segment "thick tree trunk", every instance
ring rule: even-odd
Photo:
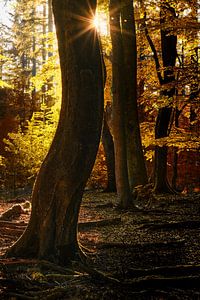
[[[107,123],[105,111],[104,114],[104,118],[102,136],[102,141],[104,149],[106,161],[107,169],[108,180],[106,190],[105,188],[105,192],[116,192],[116,188],[115,171],[115,164],[114,149],[114,145],[112,136],[110,132],[109,127]]]
[[[112,45],[112,70],[113,78],[112,76],[113,84],[112,82],[113,102],[113,133],[114,139],[115,161],[115,169],[117,192],[120,202],[120,206],[126,208],[131,205],[132,200],[129,183],[128,177],[127,158],[126,141],[125,122],[125,94],[124,59],[123,48],[121,31],[120,24],[120,7],[121,0],[110,0],[110,4],[109,8],[110,14],[110,29]]]
[[[133,0],[127,0],[123,2],[121,10],[121,15],[122,37],[123,41],[124,61],[125,73],[126,75],[125,80],[126,102],[126,128],[127,150],[127,161],[129,177],[129,182],[131,189],[136,186],[142,184],[147,184],[148,181],[146,168],[143,154],[141,140],[139,122],[138,114],[137,97],[137,55],[136,34],[134,14]]]
[[[49,260],[61,264],[67,264],[70,259],[76,258],[80,250],[77,239],[77,223],[80,205],[84,188],[93,166],[98,148],[102,124],[103,108],[103,89],[101,59],[98,41],[95,30],[90,26],[96,7],[96,1],[53,0],[53,8],[57,33],[62,77],[62,104],[59,123],[54,139],[48,154],[42,165],[34,187],[32,199],[32,211],[30,221],[26,231],[8,253],[9,256],[32,257]]]
[[[160,21],[161,25],[161,39],[162,55],[164,71],[164,78],[161,84],[163,85],[163,90],[162,95],[168,97],[169,101],[169,105],[159,109],[158,115],[156,123],[155,138],[157,139],[169,136],[169,128],[171,117],[172,111],[171,100],[175,93],[174,80],[175,82],[174,68],[177,54],[176,50],[177,40],[177,36],[173,35],[170,31],[169,25],[175,18],[175,10],[168,4],[164,1],[161,5]],[[156,146],[155,153],[155,180],[154,191],[158,193],[167,192],[173,192],[168,182],[167,177],[167,147],[162,147]]]

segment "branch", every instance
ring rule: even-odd
[[[188,103],[187,101],[178,111],[177,109],[177,113],[178,119],[179,117],[183,111],[184,109],[190,102],[189,102],[191,100],[192,100],[197,97],[200,92],[200,89],[196,90],[198,91],[193,92],[189,95],[189,99]]]
[[[177,116],[179,119],[179,117],[183,111],[184,109],[188,104],[189,103],[186,103],[182,106],[183,107],[178,110],[177,108]]]
[[[146,11],[144,14],[144,29],[147,40],[153,53],[153,55],[155,62],[157,74],[160,84],[163,84],[163,79],[161,75],[160,66],[160,65],[156,49],[154,44],[149,34],[148,29],[146,25]]]

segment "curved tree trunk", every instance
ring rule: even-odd
[[[48,154],[42,165],[34,187],[32,199],[32,212],[29,224],[24,234],[8,252],[8,256],[29,257],[41,258],[61,264],[67,264],[70,259],[75,259],[79,251],[77,236],[77,224],[80,205],[84,188],[93,166],[97,152],[101,131],[103,111],[103,90],[101,58],[98,41],[95,29],[90,26],[96,7],[96,1],[72,0],[53,0],[53,8],[57,34],[62,76],[62,104],[59,123],[54,139]]]
[[[142,147],[140,132],[138,112],[137,97],[137,56],[136,33],[134,13],[133,0],[125,0],[122,5],[121,12],[121,19],[122,33],[124,56],[124,65],[126,77],[125,78],[126,104],[126,129],[127,151],[127,161],[129,177],[129,182],[131,189],[138,185],[143,185],[148,183],[148,179]]]

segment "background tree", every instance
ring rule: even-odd
[[[177,54],[176,46],[177,44],[177,36],[170,31],[169,24],[173,24],[175,17],[175,12],[174,8],[164,2],[161,2],[160,12],[161,34],[161,39],[162,57],[164,72],[162,80],[159,75],[161,81],[160,83],[163,88],[162,92],[162,96],[168,97],[168,104],[164,107],[159,109],[155,129],[155,138],[157,139],[165,137],[169,135],[170,129],[170,124],[172,112],[172,100],[175,93],[175,75],[174,70]],[[154,188],[155,192],[172,192],[168,182],[167,177],[167,147],[165,146],[162,147],[156,146],[155,151],[155,169],[154,173],[155,177]]]
[[[188,94],[186,91],[192,82],[199,81],[189,76],[190,73],[186,66],[184,67],[177,67],[183,57],[181,53],[183,49],[181,45],[183,40],[191,40],[187,34],[187,30],[195,36],[196,24],[190,15],[190,8],[187,3],[181,1],[175,4],[171,2],[167,3],[164,2],[164,10],[163,17],[171,21],[166,25],[161,21],[162,42],[159,36],[159,25],[157,21],[159,17],[158,14],[161,10],[158,10],[157,4],[152,1],[145,1],[146,8],[148,12],[145,30],[147,39],[150,45],[157,71],[160,87],[158,85],[155,80],[155,77],[145,77],[145,90],[143,93],[144,96],[149,98],[151,107],[158,109],[158,115],[164,110],[168,112],[171,117],[168,125],[168,129],[165,130],[166,137],[159,138],[152,144],[159,146],[164,151],[165,146],[169,145],[173,147],[177,145],[180,153],[187,147],[185,142],[181,143],[179,142],[180,132],[173,127],[174,106],[178,105],[179,112],[183,113],[181,122],[183,127],[184,111],[187,112]],[[160,54],[166,59],[162,45],[164,40],[169,42],[171,39],[171,48],[167,46],[167,42],[165,42],[166,48],[171,50],[166,50],[171,56],[171,63],[175,58],[175,53],[178,49],[178,54],[176,62],[176,66],[174,65],[173,69],[165,63],[165,67],[159,62],[163,60]],[[161,163],[165,170],[165,175],[167,171],[173,172],[169,166],[172,163],[171,158],[171,149],[168,158],[165,154]],[[164,176],[157,176],[158,179],[163,187],[161,190],[170,192],[172,191]],[[148,69],[150,65],[152,55],[145,50],[143,56],[142,64],[148,63]],[[194,141],[195,139],[195,131],[193,137],[190,142],[192,147],[196,148]],[[185,137],[182,136],[182,141],[190,138],[185,131]],[[146,141],[150,141],[149,146],[152,142],[152,138],[146,136]],[[156,72],[152,69],[147,71],[153,75]],[[165,92],[174,94],[171,97],[167,96]],[[153,117],[156,113],[149,110],[149,111]],[[167,37],[164,37],[165,30],[168,31]],[[154,123],[152,121],[151,127],[153,130]],[[174,164],[174,172],[177,172]],[[167,72],[171,73],[171,75],[166,75]],[[153,12],[152,11],[153,5],[155,5]],[[158,122],[160,119],[160,115],[157,120]],[[168,18],[167,15],[166,10],[168,10]],[[198,90],[196,90],[196,95],[198,94]],[[153,88],[149,88],[151,84]],[[158,92],[160,89],[160,97]],[[194,4],[189,3],[194,7]],[[169,120],[169,117],[164,119]],[[166,80],[170,82],[165,83]],[[171,11],[171,18],[170,15],[170,9]],[[183,75],[186,70],[185,76]],[[167,174],[171,177],[170,173]],[[160,171],[162,168],[158,168]],[[169,63],[170,58],[168,58]]]
[[[152,179],[152,160],[154,156],[154,146],[161,148],[168,146],[167,165],[168,180],[176,188],[181,189],[185,186],[193,184],[194,177],[186,175],[192,172],[197,172],[198,158],[197,154],[199,123],[199,79],[199,71],[198,24],[197,20],[198,4],[196,0],[167,2],[176,12],[176,16],[170,24],[170,28],[160,23],[160,4],[154,0],[134,1],[134,15],[132,1],[120,1],[120,26],[123,49],[124,71],[126,75],[122,82],[125,88],[125,101],[128,108],[125,107],[127,165],[129,170],[129,183],[133,184],[133,180],[139,173],[134,176],[130,175],[130,168],[138,161],[135,157],[134,152],[130,155],[130,150],[135,142],[133,131],[138,126],[132,126],[136,119],[134,105],[136,105],[139,112],[139,117],[143,148],[145,155],[149,174]],[[26,177],[24,167],[16,172],[10,168],[9,162],[13,159],[22,167],[25,159],[17,158],[15,153],[26,152],[25,147],[28,142],[29,122],[44,124],[48,120],[40,116],[49,114],[51,108],[47,107],[43,110],[43,102],[50,106],[55,102],[59,102],[61,90],[59,83],[60,77],[54,32],[52,32],[52,9],[48,0],[34,1],[30,0],[25,4],[24,0],[17,0],[12,11],[12,18],[13,22],[8,25],[1,25],[1,36],[0,40],[1,50],[0,62],[1,72],[0,86],[4,89],[9,87],[13,97],[4,97],[4,90],[0,95],[0,110],[9,112],[10,116],[5,115],[0,119],[4,127],[3,132],[7,135],[8,131],[16,130],[19,120],[22,126],[17,134],[11,134],[13,140],[9,139],[12,144],[9,154],[4,151],[5,146],[1,137],[0,146],[0,154],[12,156],[12,159],[6,160],[2,188],[14,185],[13,189],[18,188],[9,180],[16,176],[15,183],[20,182],[20,187]],[[105,24],[108,12],[108,0],[100,0],[98,4],[98,26],[101,36],[102,51],[106,65],[107,75],[105,90],[105,119],[108,130],[103,130],[103,144],[110,146],[104,147],[105,157],[101,146],[91,179],[88,183],[88,187],[106,188],[106,182],[105,155],[108,162],[108,179],[112,181],[107,184],[113,186],[114,178],[113,169],[113,131],[111,119],[112,111],[111,99],[112,63],[111,42],[108,28],[110,24]],[[169,35],[177,36],[177,57],[174,69],[174,82],[175,92],[172,98],[163,95],[164,91],[171,83],[161,85],[158,74],[162,82],[164,75],[164,70],[162,60],[161,37],[161,30],[169,29]],[[160,110],[171,105],[171,117],[168,135],[157,139],[153,135],[156,124],[155,120]],[[30,150],[34,148],[41,137],[31,140]],[[153,46],[153,50],[149,46],[144,34],[150,38]],[[21,144],[19,152],[17,140],[22,140],[26,139]],[[10,127],[6,119],[12,120],[14,127]],[[155,51],[157,55],[157,72],[155,66]],[[32,153],[28,153],[27,160],[32,157]],[[144,11],[146,11],[146,20],[144,25]],[[26,61],[23,69],[21,61]],[[33,108],[41,112],[37,113],[33,112]],[[30,167],[28,171],[38,169]],[[49,141],[45,141],[43,145],[47,145]],[[137,102],[135,95],[137,87]],[[21,53],[25,53],[24,60]],[[35,173],[30,176],[34,179]],[[41,130],[46,137],[45,131]],[[38,163],[37,157],[34,161]],[[128,140],[131,142],[128,147]],[[33,113],[32,122],[30,120]],[[19,113],[20,118],[16,117]]]
[[[107,185],[105,189],[103,190],[106,192],[116,192],[116,186],[115,167],[115,161],[114,148],[114,144],[113,140],[108,124],[106,112],[104,112],[104,117],[102,135],[102,141],[105,153],[106,164],[107,168],[107,177],[108,177],[107,181]]]
[[[126,132],[125,123],[125,80],[123,46],[120,24],[121,2],[117,0],[111,0],[109,8],[110,16],[110,30],[112,45],[112,92],[113,96],[112,109],[114,145],[115,157],[115,169],[116,181],[117,193],[119,198],[120,206],[126,208],[132,204],[132,197],[130,188],[128,175],[127,156]]]
[[[123,46],[124,65],[125,75],[125,95],[126,103],[125,107],[126,125],[126,132],[127,154],[127,161],[129,177],[129,182],[131,189],[138,185],[142,185],[147,184],[148,180],[141,141],[139,121],[138,114],[138,109],[137,96],[138,92],[137,75],[137,51],[136,34],[136,30],[134,10],[135,1],[128,0],[122,1],[121,8],[121,27]]]

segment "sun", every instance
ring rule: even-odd
[[[96,27],[98,30],[99,24],[98,16],[96,15],[93,20],[93,24],[95,28]]]
[[[93,24],[96,28],[100,34],[100,35],[105,36],[109,35],[108,20],[108,18],[106,14],[105,13],[97,12],[93,20]]]

